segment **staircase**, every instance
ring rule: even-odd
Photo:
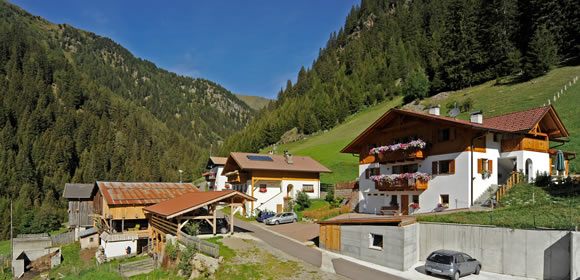
[[[474,202],[473,206],[476,207],[489,207],[490,204],[493,197],[496,193],[499,187],[500,186],[496,184],[492,184],[489,188],[480,195]]]

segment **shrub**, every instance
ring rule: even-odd
[[[326,201],[330,203],[332,203],[334,200],[334,195],[333,193],[329,191],[326,196],[325,198],[325,202]]]
[[[178,248],[172,241],[168,240],[168,241],[165,246],[165,250],[168,257],[172,260],[176,260],[179,249]]]
[[[179,258],[179,263],[177,267],[177,268],[183,272],[183,275],[191,275],[192,270],[193,266],[191,261],[196,252],[196,250],[191,246],[187,246],[181,253],[180,257]]]
[[[331,206],[334,208],[340,207],[341,203],[343,202],[344,198],[340,196],[338,196],[331,202]]]
[[[296,203],[302,207],[304,209],[309,208],[311,204],[311,202],[309,196],[303,191],[299,191],[297,194],[296,199]]]
[[[199,233],[199,223],[198,223],[194,221],[189,221],[184,227],[184,231],[188,234],[192,236],[197,236]]]
[[[534,182],[536,186],[542,187],[546,187],[550,185],[552,181],[552,177],[545,172],[536,175],[535,182]]]

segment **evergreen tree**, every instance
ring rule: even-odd
[[[528,48],[528,52],[526,55],[526,62],[524,70],[526,77],[533,78],[543,75],[553,66],[557,63],[558,57],[557,50],[558,50],[552,34],[546,27],[542,25],[536,30]]]

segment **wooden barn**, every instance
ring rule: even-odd
[[[75,237],[78,238],[77,233],[93,226],[93,219],[90,215],[94,213],[93,206],[93,198],[97,191],[95,184],[77,184],[67,183],[64,188],[63,197],[68,200],[68,220],[69,228],[75,232]]]

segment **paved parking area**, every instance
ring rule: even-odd
[[[270,225],[259,224],[265,226],[269,230],[276,232],[285,236],[289,237],[302,243],[313,240],[319,236],[319,224],[303,223],[289,223],[287,224],[274,225],[268,226]]]

